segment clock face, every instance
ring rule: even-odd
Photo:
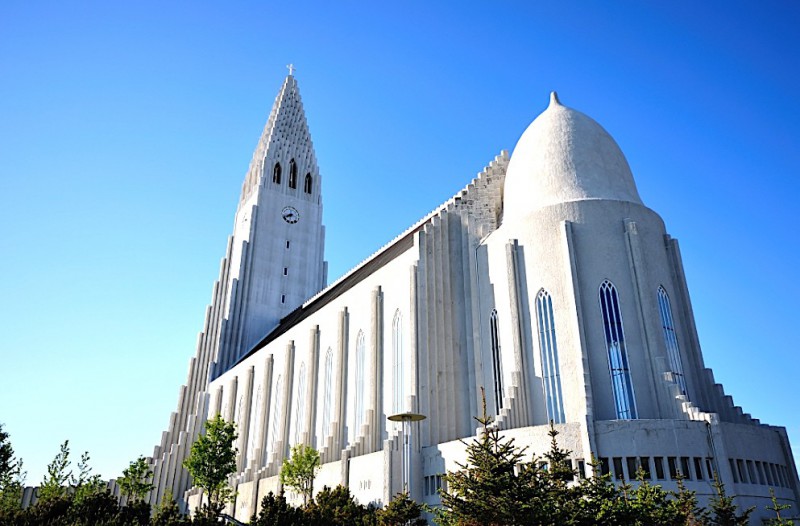
[[[282,211],[282,216],[284,220],[288,223],[293,224],[299,222],[299,212],[293,207],[285,207]]]

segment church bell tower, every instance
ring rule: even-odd
[[[279,321],[324,287],[326,280],[327,266],[324,260],[324,228],[322,224],[321,178],[297,83],[290,65],[290,73],[286,78],[274,103],[268,120],[254,152],[243,186],[227,257],[229,275],[225,281],[225,309],[228,315],[221,321],[219,346],[213,378],[229,368],[277,325]]]
[[[188,473],[182,465],[195,439],[201,432],[207,417],[209,382],[231,368],[286,316],[324,287],[327,279],[327,265],[324,261],[324,229],[322,222],[321,177],[292,66],[276,98],[248,169],[235,217],[233,233],[229,236],[218,279],[214,284],[211,303],[207,308],[204,326],[198,338],[196,355],[190,360],[186,383],[180,388],[177,409],[172,415],[152,458],[154,489],[147,498],[151,504],[158,504],[167,492],[172,492],[185,510],[184,493],[190,485]]]

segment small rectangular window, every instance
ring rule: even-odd
[[[691,475],[690,462],[688,457],[681,457],[681,464],[682,476],[690,481],[692,477]]]
[[[283,271],[283,275],[286,276],[288,275],[288,268],[286,267],[284,267]]]
[[[784,469],[785,469],[783,465],[776,465],[779,477],[779,484],[784,487],[788,487],[788,480],[784,471]]]
[[[613,467],[615,474],[615,478],[618,480],[624,480],[625,476],[624,475],[622,459],[621,457],[613,457]]]
[[[702,466],[702,459],[698,457],[694,457],[694,459],[695,475],[697,480],[702,480],[704,479]]]
[[[759,484],[764,485],[765,483],[765,477],[763,469],[763,466],[761,461],[755,461],[755,467],[758,478],[758,480]]]
[[[764,465],[766,476],[768,483],[768,485],[773,486],[775,485],[772,471],[771,470],[770,464],[765,462]]]
[[[667,457],[670,479],[674,480],[678,478],[677,457]]]
[[[577,467],[578,477],[583,480],[586,476],[585,467],[585,461],[582,459],[578,459],[577,462]]]
[[[600,465],[601,475],[607,475],[610,473],[610,469],[609,462],[607,457],[604,457],[599,459]]]
[[[285,294],[282,294],[281,297],[281,303],[284,304],[285,302]]]
[[[737,459],[736,464],[740,480],[744,483],[748,483],[749,482],[743,460],[741,459]]]
[[[626,457],[627,468],[628,472],[628,476],[630,480],[635,480],[637,477],[638,466],[637,465],[637,457]]]
[[[706,458],[707,479],[712,480],[715,478],[715,472],[713,460],[712,458]]]
[[[665,476],[663,464],[663,457],[654,457],[654,461],[656,476],[657,480],[664,480]]]
[[[649,457],[640,457],[640,466],[644,474],[644,480],[651,480],[652,477],[650,467],[650,461]]]
[[[734,482],[735,483],[739,483],[739,477],[737,469],[735,464],[734,459],[729,459],[730,467],[733,476]]]
[[[746,462],[747,470],[750,482],[754,484],[757,482],[756,477],[756,476],[752,460],[746,460]]]
[[[289,249],[290,247],[290,242],[288,239],[286,242],[286,249]]]

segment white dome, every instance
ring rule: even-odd
[[[549,107],[531,123],[519,140],[510,159],[504,186],[504,221],[523,218],[533,210],[563,202],[592,199],[627,201],[642,204],[629,166],[622,152],[612,137],[594,120],[582,113],[562,105],[553,91]]]

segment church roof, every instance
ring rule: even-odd
[[[642,204],[629,166],[617,143],[596,121],[584,114],[561,104],[554,91],[547,109],[532,122],[520,138],[513,152],[509,165],[504,188],[504,222],[523,218],[533,210],[559,203],[587,199],[602,199],[626,201]]]

